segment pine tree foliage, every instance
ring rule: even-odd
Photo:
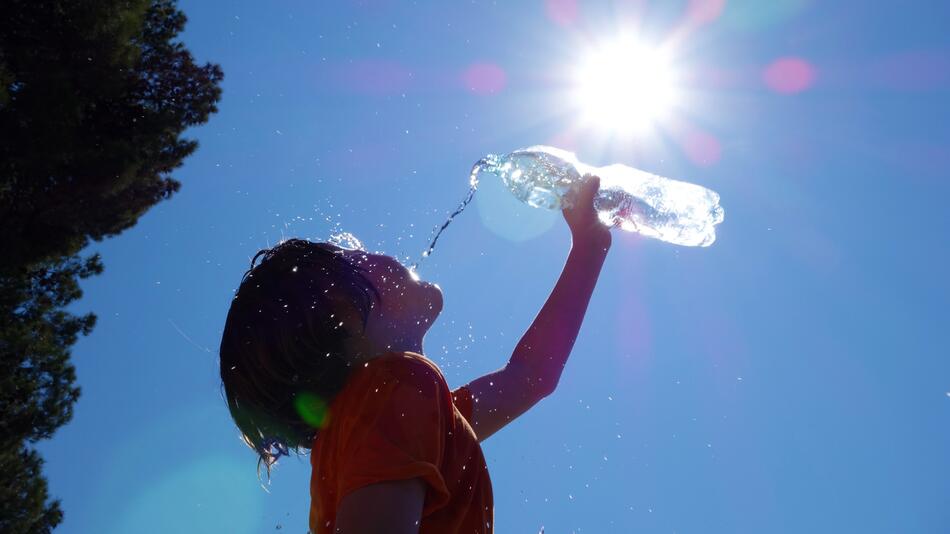
[[[220,98],[221,67],[213,64],[198,65],[187,48],[177,38],[187,20],[173,0],[6,0],[0,22],[0,395],[0,532],[48,532],[63,520],[59,504],[49,497],[41,459],[33,447],[70,420],[79,393],[69,351],[80,335],[89,335],[95,323],[94,314],[74,315],[65,309],[82,296],[80,281],[104,270],[99,255],[80,256],[88,244],[128,230],[151,207],[176,193],[181,185],[171,175],[197,147],[196,141],[181,137],[186,128],[206,122]]]

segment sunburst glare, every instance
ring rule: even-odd
[[[664,50],[650,47],[631,38],[624,37],[592,47],[581,60],[574,73],[573,102],[578,109],[580,120],[586,126],[595,126],[602,131],[623,135],[648,131],[669,116],[674,107],[678,104],[680,97],[676,81],[676,74],[670,57]]]

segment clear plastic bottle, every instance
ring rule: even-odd
[[[715,240],[715,225],[723,221],[725,212],[719,205],[719,194],[698,185],[666,178],[620,164],[615,164],[598,168],[581,163],[573,153],[552,147],[538,145],[514,151],[504,156],[490,155],[477,162],[472,173],[472,181],[475,185],[482,173],[496,174],[517,198],[534,207],[560,209],[566,206],[565,196],[587,173],[600,176],[600,191],[593,202],[602,223],[671,243],[688,246],[710,246]]]

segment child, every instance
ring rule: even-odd
[[[312,449],[310,529],[315,533],[492,533],[493,506],[491,485],[480,443],[554,391],[581,324],[611,240],[609,229],[599,222],[592,204],[600,179],[590,176],[572,195],[573,207],[563,210],[574,242],[556,286],[504,367],[451,392],[438,367],[423,356],[422,339],[443,306],[439,287],[417,279],[393,258],[293,238],[255,255],[228,312],[220,350],[221,375],[230,411],[247,444],[257,452],[269,475],[270,466],[290,449]]]

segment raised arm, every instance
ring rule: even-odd
[[[499,370],[476,379],[467,385],[474,399],[471,423],[480,442],[522,414],[543,398],[554,391],[575,341],[611,242],[610,230],[598,221],[593,206],[593,198],[599,188],[599,178],[593,177],[587,180],[572,198],[573,208],[565,209],[564,216],[572,232],[572,244],[566,263],[554,288],[538,314],[519,342],[506,366]]]

